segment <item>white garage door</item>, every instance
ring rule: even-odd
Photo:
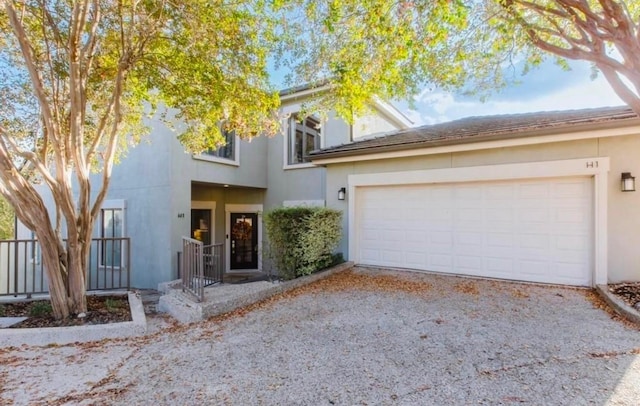
[[[591,286],[593,247],[593,207],[592,177],[489,182],[357,188],[355,205],[356,223],[356,261],[362,264],[405,268],[506,279],[585,286]]]

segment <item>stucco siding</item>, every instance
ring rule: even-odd
[[[608,240],[609,253],[608,258],[610,282],[633,281],[640,281],[640,218],[640,135],[610,138],[599,139],[599,148],[600,156],[609,156],[611,160],[611,166],[608,179]],[[636,178],[636,192],[621,192],[621,172],[631,172]]]
[[[172,140],[174,170],[186,181],[194,181],[208,183],[227,184],[248,187],[266,188],[267,184],[266,164],[267,137],[257,137],[250,141],[246,140],[239,141],[239,165],[235,165],[231,160],[227,163],[214,162],[195,158],[192,154],[186,153],[177,139]]]
[[[352,128],[352,136],[354,141],[357,140],[362,139],[374,134],[379,134],[398,130],[398,127],[382,116],[375,114],[369,114],[355,119]]]
[[[329,191],[347,186],[348,176],[352,174],[365,174],[493,165],[561,160],[595,157],[609,157],[611,164],[608,180],[607,198],[608,202],[608,277],[610,282],[617,282],[627,280],[640,280],[640,270],[637,266],[640,261],[640,252],[637,248],[640,244],[640,180],[638,184],[638,192],[625,193],[620,191],[620,172],[630,172],[640,179],[640,161],[637,154],[640,149],[640,135],[613,137],[484,150],[369,161],[363,161],[328,165],[326,185]],[[338,249],[346,254],[348,250],[347,220],[347,204],[338,200],[332,193],[327,193],[327,206],[343,210],[345,214],[344,227],[345,233]],[[354,198],[348,195],[347,199]]]
[[[285,137],[282,135],[278,135],[269,140],[268,151],[268,186],[265,196],[265,211],[276,206],[281,206],[284,200],[320,200],[324,199],[325,182],[325,168],[321,167],[305,167],[284,169],[284,145]]]

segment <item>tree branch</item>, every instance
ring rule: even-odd
[[[34,88],[35,94],[39,103],[44,123],[50,135],[56,149],[60,149],[60,145],[57,138],[59,133],[56,123],[52,114],[43,83],[38,71],[32,49],[23,26],[15,11],[11,2],[5,1],[5,9],[9,18],[10,23],[20,46],[21,51]]]

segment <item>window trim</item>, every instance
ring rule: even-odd
[[[290,148],[292,148],[292,141],[295,135],[295,127],[291,126],[291,123],[299,112],[293,111],[287,117],[284,121],[282,128],[283,128],[283,170],[297,169],[314,168],[318,166],[310,162],[294,163],[290,163]],[[311,115],[313,119],[317,120],[320,125],[319,132],[319,147],[323,148],[324,139],[323,135],[324,125],[320,119]]]
[[[234,137],[234,148],[233,152],[234,158],[232,159],[211,155],[205,153],[195,154],[192,155],[192,158],[198,160],[211,162],[224,164],[232,166],[240,166],[240,137],[236,134]]]
[[[114,200],[108,200],[104,201],[100,209],[99,238],[103,238],[104,228],[103,220],[104,216],[104,210],[122,210],[122,238],[126,238],[127,233],[126,230],[126,201],[122,199],[116,199]],[[120,255],[120,266],[110,265],[105,265],[105,259],[103,256],[103,251],[102,244],[105,242],[100,242],[98,249],[98,270],[121,270],[125,261],[127,253],[126,251],[127,247],[123,243]]]

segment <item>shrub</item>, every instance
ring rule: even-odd
[[[32,305],[29,311],[29,315],[32,317],[40,317],[48,315],[52,313],[52,307],[50,303],[45,301],[37,301],[32,303]]]
[[[265,214],[264,218],[268,241],[267,256],[273,260],[280,276],[285,279],[292,279],[300,276],[307,275],[332,265],[335,261],[333,253],[341,237],[341,226],[342,212],[332,209],[316,207],[291,207],[275,209]]]
[[[110,313],[112,313],[118,310],[121,306],[121,300],[119,299],[108,297],[105,301],[105,306],[106,310]]]

